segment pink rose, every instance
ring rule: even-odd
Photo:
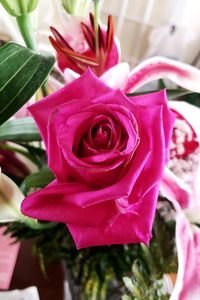
[[[79,78],[55,93],[29,107],[38,125],[46,146],[49,166],[56,176],[55,180],[45,188],[26,197],[22,204],[22,212],[26,215],[39,219],[66,223],[73,237],[78,248],[86,247],[95,245],[131,243],[140,242],[148,243],[151,237],[152,226],[160,183],[168,156],[169,144],[174,120],[174,116],[167,106],[165,91],[134,97],[127,98],[120,90],[115,91],[100,81],[91,71],[87,71]]]

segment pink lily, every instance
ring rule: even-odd
[[[78,38],[78,43],[73,43],[76,41],[76,37],[72,36],[69,32],[64,38],[54,27],[50,27],[54,37],[50,36],[49,38],[51,43],[55,49],[57,54],[57,60],[59,66],[62,72],[67,68],[71,69],[78,74],[82,74],[89,66],[96,75],[100,76],[107,70],[119,62],[119,50],[116,44],[116,41],[114,37],[114,30],[113,19],[110,15],[108,18],[107,32],[99,25],[98,30],[98,41],[95,40],[94,18],[92,14],[90,14],[90,24],[86,24],[85,22],[80,22],[79,25],[81,29],[81,34]]]
[[[176,241],[179,265],[176,283],[171,295],[170,300],[196,300],[200,299],[200,229],[192,223],[200,223],[200,190],[198,182],[200,178],[200,128],[199,123],[200,113],[200,109],[194,106],[184,102],[173,101],[169,103],[171,107],[177,114],[177,120],[175,124],[171,148],[171,159],[165,171],[165,176],[161,187],[161,191],[166,197],[172,201],[176,210]]]
[[[130,93],[134,92],[145,85],[153,81],[160,79],[168,79],[175,83],[179,86],[192,91],[196,92],[200,92],[200,71],[196,68],[187,64],[163,57],[153,57],[146,60],[140,64],[130,71],[130,66],[126,63],[119,63],[110,68],[100,76],[101,80],[109,86],[115,89],[120,88],[126,93]],[[79,74],[72,69],[68,68],[64,70],[64,76],[67,83],[68,83],[79,77]]]
[[[176,242],[178,254],[178,259],[179,267],[176,282],[170,298],[170,300],[200,300],[200,228],[194,225],[191,225],[188,219],[183,212],[184,211],[179,211],[176,220]]]
[[[200,71],[197,69],[187,64],[170,59],[162,57],[153,57],[146,60],[140,64],[129,73],[128,78],[126,82],[123,90],[127,93],[132,92],[137,89],[152,81],[157,80],[163,78],[170,79],[178,85],[195,92],[200,92]]]
[[[106,83],[113,88],[117,88],[120,87],[125,93],[129,93],[134,92],[146,84],[153,81],[160,79],[168,79],[176,83],[177,85],[189,90],[196,92],[200,92],[200,71],[196,68],[184,63],[163,57],[153,57],[148,59],[136,66],[131,72],[128,65],[129,64],[125,63],[119,64],[110,69],[105,73],[101,77],[102,81]]]

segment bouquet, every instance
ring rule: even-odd
[[[35,34],[32,20],[40,0],[0,0],[6,12],[15,18],[26,47],[15,41],[6,42],[0,49],[0,154],[1,176],[0,220],[6,234],[10,234],[18,240],[32,239],[35,254],[39,256],[43,273],[46,264],[59,260],[64,260],[80,299],[111,299],[138,300],[143,299],[198,300],[200,296],[200,198],[200,190],[198,182],[200,174],[200,153],[199,108],[193,104],[198,104],[200,88],[200,71],[194,67],[163,57],[153,57],[141,63],[131,71],[128,63],[120,61],[120,44],[114,34],[114,24],[112,16],[108,17],[107,27],[101,24],[99,18],[99,1],[64,1],[55,5],[61,21],[60,28],[51,23],[45,32],[38,30]],[[175,84],[173,89],[169,88],[169,82],[162,79],[169,79]],[[93,13],[88,13],[89,4],[93,5]],[[44,55],[44,48],[49,54]],[[80,13],[86,16],[76,16]]]

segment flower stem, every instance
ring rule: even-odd
[[[98,26],[99,12],[99,0],[94,0],[94,24],[95,40],[95,47],[96,57],[100,56],[99,55],[99,34],[98,30],[99,24]]]
[[[48,96],[48,90],[46,84],[46,80],[41,87],[41,89],[43,96],[44,97]]]
[[[27,47],[33,50],[37,50],[37,47],[35,39],[33,29],[32,31],[31,16],[30,14],[26,14],[24,15],[23,15],[16,17],[17,23],[24,41]],[[42,94],[44,97],[48,95],[48,90],[46,86],[46,85],[45,81],[41,87]]]
[[[34,36],[32,29],[31,21],[30,18],[30,14],[26,14],[28,15],[23,15],[16,17],[19,28],[22,36],[27,47],[28,48],[35,50],[37,49],[36,44]]]

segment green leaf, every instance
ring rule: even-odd
[[[168,89],[166,90],[167,94],[168,100],[176,100],[181,97],[188,95],[196,94],[200,95],[197,93],[195,93],[185,89],[181,89],[182,88],[178,89]],[[151,90],[149,91],[133,93],[128,93],[126,94],[128,97],[142,95],[150,93],[156,92],[159,90]]]
[[[55,179],[55,178],[52,172],[46,167],[43,168],[43,169],[36,173],[34,173],[26,177],[26,178],[22,184],[21,187],[22,192],[26,195],[31,188],[42,188],[46,186],[48,184]]]
[[[0,127],[0,141],[11,141],[26,142],[37,141],[41,141],[41,137],[36,126],[32,117],[26,117],[24,118],[8,120],[1,126]]]
[[[163,79],[159,79],[158,82],[158,89],[162,89],[166,88],[166,87],[165,83]]]
[[[171,90],[167,90],[167,95],[169,100],[177,100],[179,98],[188,95],[186,96],[199,93],[195,93],[188,90],[182,89],[169,89]]]
[[[54,57],[52,56],[46,57],[41,55],[34,51],[14,43],[9,43],[0,48],[0,125],[10,118],[17,111],[30,99],[45,80],[47,76],[51,70],[54,64]]]

